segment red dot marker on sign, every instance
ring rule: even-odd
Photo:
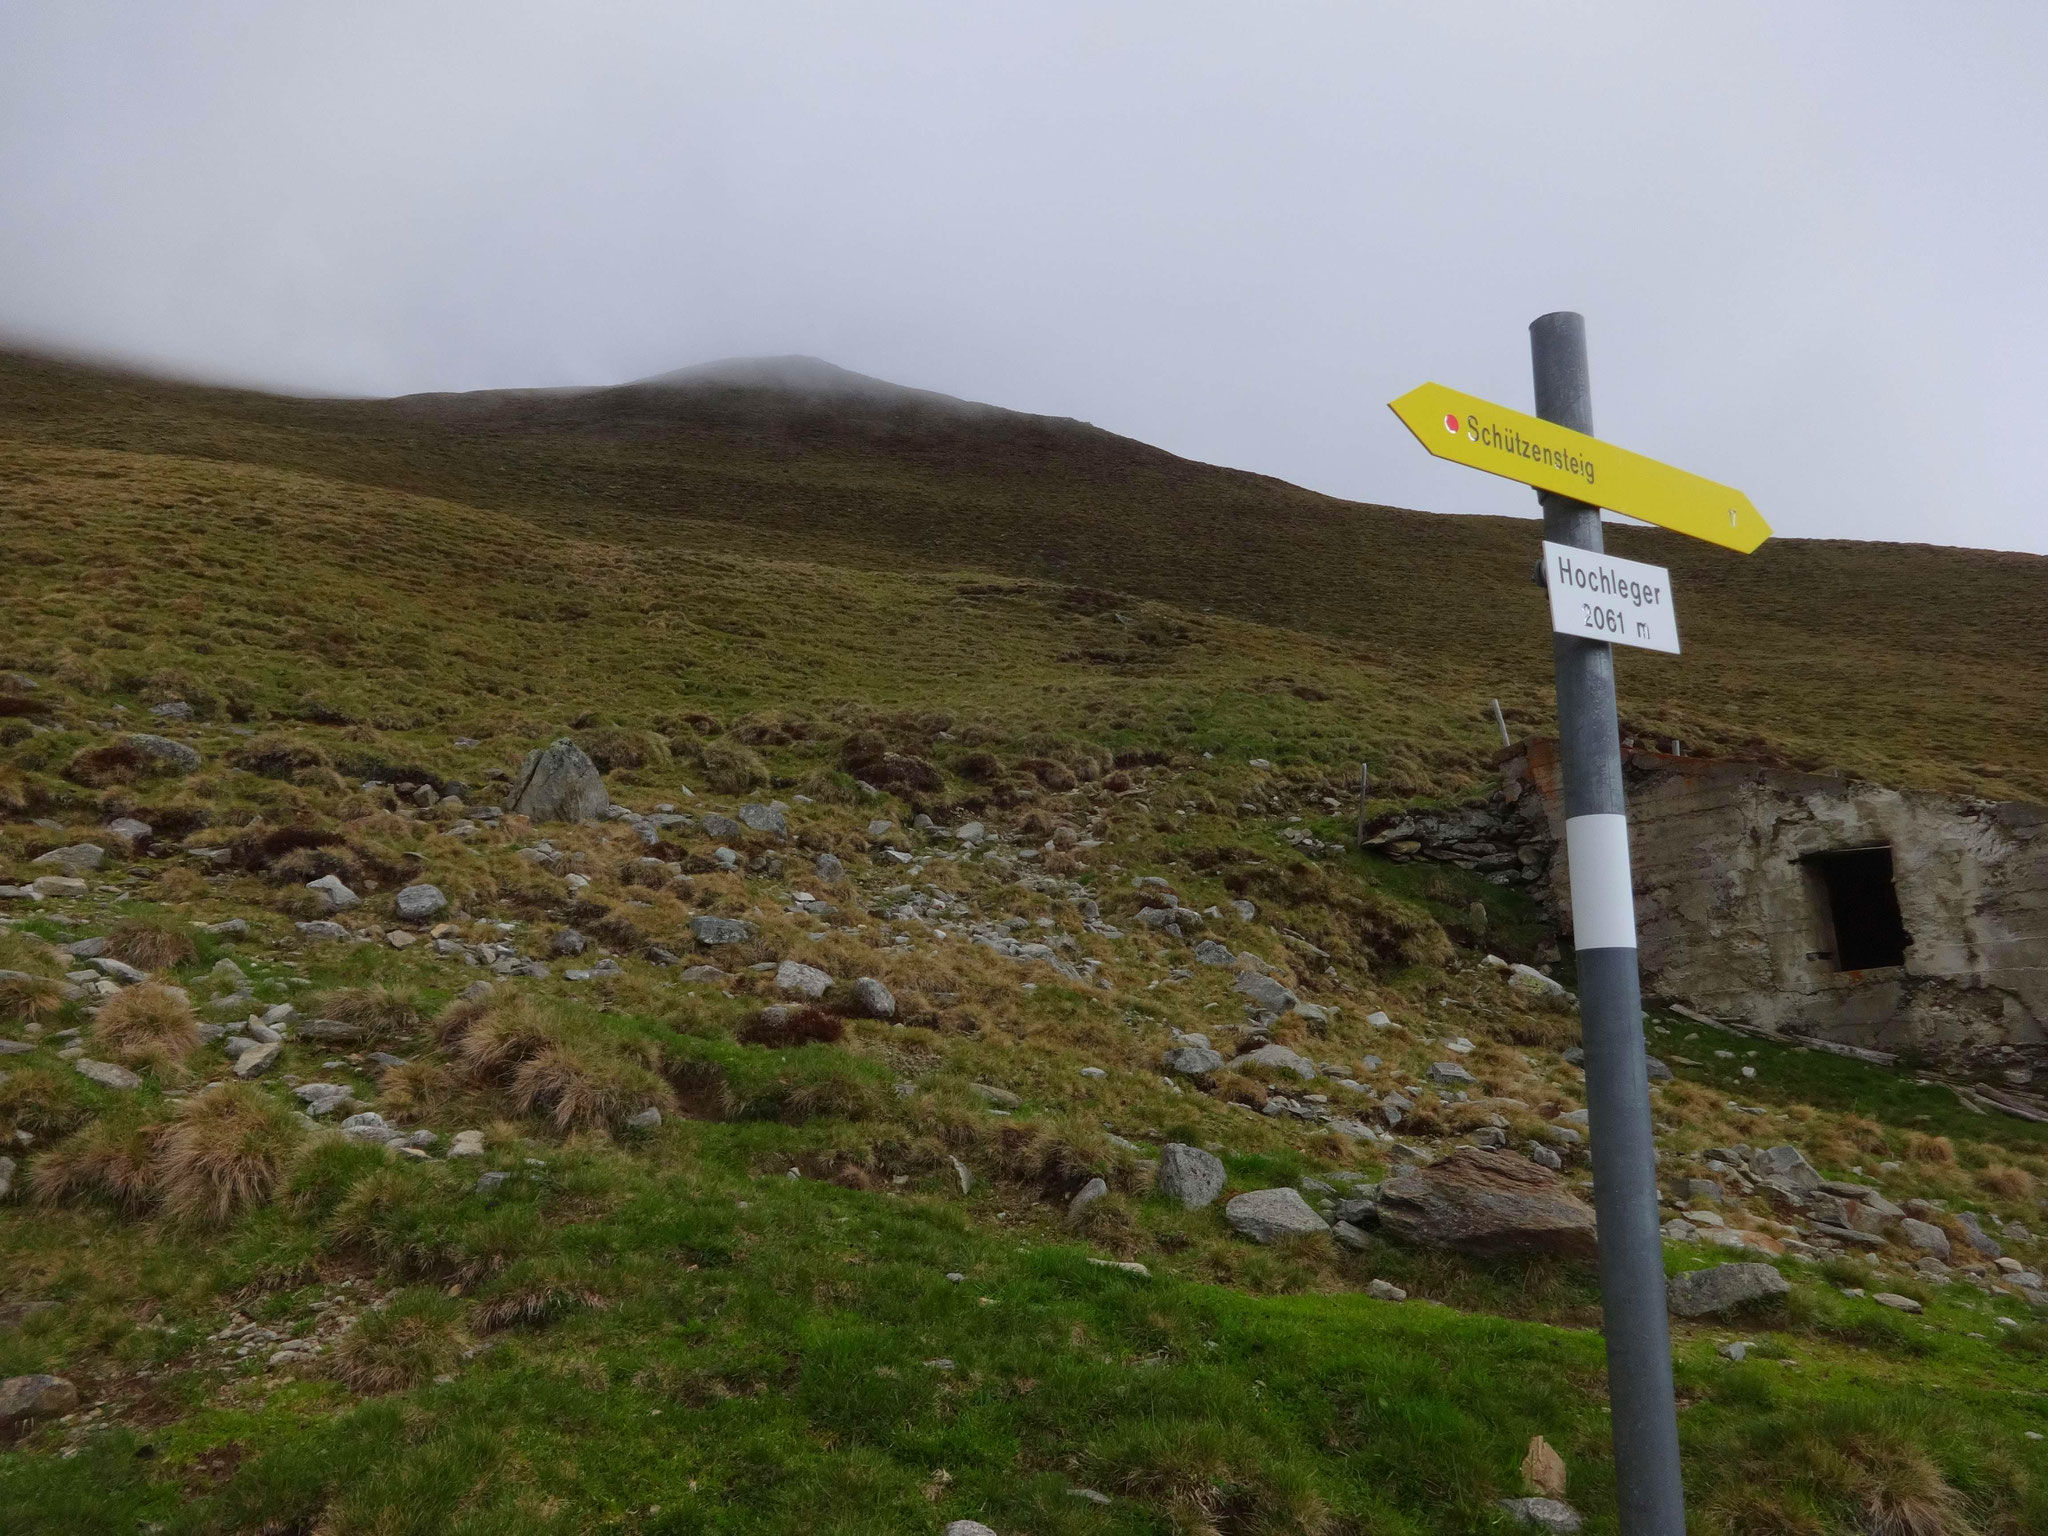
[[[1460,432],[1460,421],[1456,415],[1447,413],[1444,418],[1445,429],[1453,434]]]

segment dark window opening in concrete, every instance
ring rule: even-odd
[[[1837,970],[1850,971],[1903,965],[1910,938],[1903,925],[1895,887],[1892,849],[1888,845],[1811,855],[1804,861],[1815,890]]]

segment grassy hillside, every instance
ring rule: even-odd
[[[500,523],[499,543],[533,546],[536,531],[575,538],[623,566],[717,556],[905,575],[972,570],[1141,596],[1174,608],[1183,622],[1214,613],[1313,638],[1289,681],[1329,692],[1354,665],[1436,717],[1425,734],[1387,739],[1392,719],[1346,710],[1368,755],[1483,745],[1486,701],[1498,695],[1516,721],[1540,729],[1550,709],[1545,613],[1531,582],[1535,527],[1515,520],[1453,518],[1336,501],[1264,477],[1193,463],[1078,423],[947,404],[917,392],[825,397],[702,380],[609,389],[328,402],[160,384],[16,356],[0,358],[0,438],[14,442],[19,475],[56,447],[142,454],[141,479],[194,460],[299,473],[355,493],[349,504],[369,517],[392,492],[477,510]],[[1744,558],[1651,530],[1617,530],[1611,547],[1674,567],[1687,650],[1682,658],[1623,655],[1623,705],[1633,727],[1709,750],[1770,751],[1807,766],[1998,797],[2048,798],[2048,735],[2033,704],[2048,683],[2047,562],[2035,557],[1919,547],[1779,540]],[[210,539],[189,488],[145,501],[182,543]],[[1078,646],[1058,671],[1082,687],[1103,646]],[[800,606],[813,633],[830,631],[827,616]],[[699,607],[727,601],[699,588]]]
[[[976,1517],[1006,1536],[1348,1536],[1500,1530],[1532,1434],[1560,1450],[1589,1532],[1616,1531],[1594,1274],[1566,1258],[1473,1259],[1368,1233],[1260,1245],[1155,1187],[1168,1143],[1213,1150],[1233,1195],[1291,1188],[1321,1206],[1486,1137],[1586,1188],[1572,1008],[1516,988],[1484,957],[1545,958],[1544,918],[1518,886],[1347,850],[1356,761],[1370,758],[1383,805],[1483,788],[1496,744],[1487,699],[1538,730],[1549,705],[1531,526],[1349,505],[1063,423],[837,380],[795,391],[700,376],[615,390],[318,403],[172,385],[16,356],[0,370],[0,888],[0,957],[0,1379],[47,1371],[77,1388],[77,1406],[0,1426],[0,1528],[12,1533],[906,1533]],[[1978,1113],[1941,1085],[1659,1017],[1657,1114],[1677,1272],[1742,1257],[1779,1266],[1791,1290],[1747,1311],[1674,1326],[1694,1526],[1718,1536],[2011,1533],[2048,1529],[2048,1338],[2025,1283],[1972,1247],[1968,1215],[2030,1276],[2048,1262],[2048,1127]],[[2040,726],[2042,561],[1946,551],[1787,542],[1745,563],[1629,532],[1616,545],[1678,566],[1688,656],[1627,660],[1623,696],[1638,729],[1979,793],[2048,795]],[[1797,1145],[1821,1173],[1920,1201],[1953,1261],[1932,1271],[1894,1229],[1866,1255],[1818,1245],[1810,1221],[1735,1181],[1713,1207],[1692,1187],[1737,1146]],[[528,752],[569,734],[636,820],[537,825],[495,808]],[[1269,1037],[1316,1068],[1165,1072],[1162,1053],[1196,1031],[1227,1055]],[[831,978],[817,1008],[776,1016],[785,960]],[[1307,1005],[1262,1019],[1241,989],[1261,970]],[[199,764],[170,770],[123,743],[137,729],[189,747]],[[73,885],[37,859],[88,841],[106,851]],[[398,892],[429,881],[448,905],[413,918]],[[360,901],[335,911],[311,882],[332,874]],[[1138,916],[1172,891],[1184,933]],[[1429,1075],[1452,1059],[1476,1078],[1469,1094]]]

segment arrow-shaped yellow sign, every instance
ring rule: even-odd
[[[1752,552],[1773,533],[1744,493],[1552,423],[1429,382],[1389,403],[1393,411],[1432,455],[1570,497],[1744,553]]]

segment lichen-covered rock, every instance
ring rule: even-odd
[[[1378,1215],[1383,1233],[1409,1244],[1488,1256],[1539,1253],[1588,1258],[1597,1253],[1594,1212],[1550,1170],[1503,1150],[1460,1148],[1438,1163],[1398,1175],[1381,1186]]]
[[[560,738],[547,747],[530,752],[515,778],[503,806],[507,813],[524,815],[536,822],[597,820],[604,815],[611,801],[600,772],[584,751],[569,738]]]
[[[1206,1150],[1178,1143],[1167,1143],[1163,1150],[1155,1179],[1155,1187],[1160,1194],[1191,1210],[1207,1206],[1221,1194],[1226,1181],[1226,1171],[1220,1159]]]

